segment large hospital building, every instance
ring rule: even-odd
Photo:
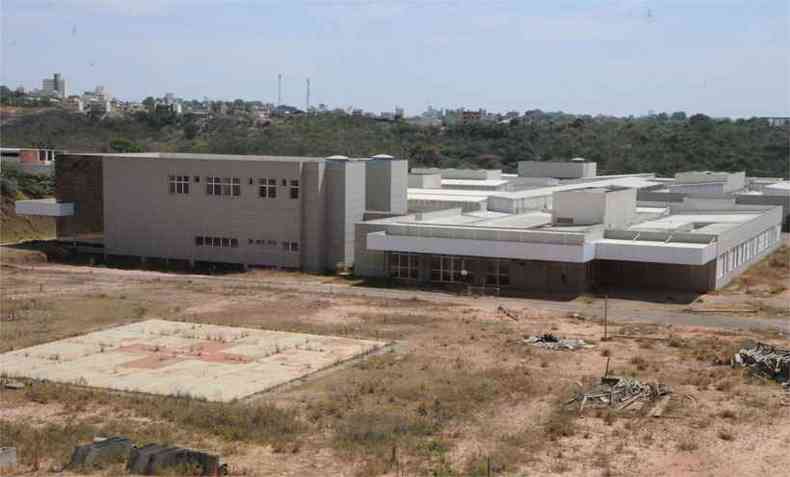
[[[516,175],[494,170],[411,169],[404,160],[385,155],[363,158],[332,156],[326,158],[159,153],[115,154],[65,154],[56,157],[56,199],[17,202],[18,214],[56,216],[58,241],[83,249],[107,255],[298,269],[314,273],[352,268],[359,277],[384,277],[413,284],[579,293],[594,287],[647,287],[705,291],[719,288],[781,244],[781,230],[790,210],[790,185],[779,178],[747,178],[743,173],[685,173],[666,180],[651,174],[599,176],[593,163],[578,159],[566,162],[521,162]]]

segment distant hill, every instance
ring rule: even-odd
[[[16,165],[3,163],[0,178],[0,242],[5,243],[34,239],[43,239],[55,237],[55,222],[53,217],[31,217],[19,216],[15,215],[15,199],[42,198],[52,196],[53,181],[51,176],[34,175],[24,174]]]
[[[476,123],[443,128],[414,126],[403,122],[386,122],[368,118],[334,115],[296,116],[260,126],[253,117],[235,116],[200,117],[141,113],[131,118],[94,120],[82,115],[57,110],[16,117],[3,126],[3,145],[49,144],[66,150],[105,152],[131,147],[135,150],[253,154],[284,154],[318,156],[337,154],[359,156],[386,153],[408,158],[411,164],[448,167],[500,167],[513,172],[519,160],[557,160],[580,156],[598,162],[600,171],[611,173],[654,172],[664,175],[691,169],[724,170],[745,170],[751,175],[788,176],[790,152],[790,127],[771,127],[765,119],[720,120],[698,114],[688,117],[682,113],[644,118],[622,118],[579,116],[557,113],[532,113],[527,120],[515,120],[508,123]]]

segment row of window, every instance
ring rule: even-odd
[[[239,248],[239,242],[237,238],[199,236],[195,236],[195,245],[199,247],[228,248]],[[299,252],[299,242],[282,241],[280,246],[284,252]],[[273,240],[259,240],[249,239],[249,243],[252,244],[260,245],[271,248],[277,248],[278,242]]]
[[[242,191],[241,186],[241,179],[237,177],[228,177],[206,176],[206,194],[214,196],[240,196]],[[190,194],[190,176],[184,175],[169,175],[168,180],[169,194]],[[278,180],[274,178],[258,178],[258,194],[260,198],[273,199],[277,197]],[[300,185],[299,180],[292,180],[282,179],[281,185],[288,188],[289,196],[292,199],[299,199]],[[200,176],[194,176],[192,181],[196,183],[200,182]],[[254,183],[251,177],[248,184],[253,185]]]
[[[259,197],[264,198],[277,198],[277,180],[273,178],[258,178]],[[299,199],[299,193],[300,185],[298,180],[293,180],[287,181],[286,179],[282,179],[282,187],[289,187],[289,197],[292,199]]]
[[[239,242],[237,238],[218,237],[200,236],[195,236],[195,246],[201,246],[219,248],[238,248]]]
[[[744,264],[749,262],[768,248],[778,240],[780,236],[780,232],[779,227],[773,227],[764,231],[751,239],[732,248],[718,257],[717,262],[717,278],[721,278]]]
[[[224,196],[241,196],[241,184],[239,178],[223,178],[212,176],[210,176],[206,178],[207,180],[206,191],[207,195]]]
[[[260,239],[257,240],[253,239],[249,239],[249,244],[259,245],[265,248],[278,248],[278,242],[274,240],[270,240]],[[299,252],[299,243],[297,242],[284,241],[280,243],[280,247],[283,251],[290,252]]]
[[[469,273],[466,267],[466,259],[460,257],[446,256],[433,256],[430,260],[430,279],[434,282],[456,283],[469,281]],[[395,278],[418,280],[419,266],[419,254],[391,253],[389,263],[390,271]],[[494,260],[488,260],[485,279],[486,285],[499,286],[505,286],[510,285],[509,265],[506,261]]]

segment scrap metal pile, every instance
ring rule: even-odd
[[[608,407],[618,410],[623,410],[639,404],[643,405],[647,402],[651,402],[663,397],[668,398],[672,391],[669,386],[657,383],[643,383],[634,378],[625,377],[605,376],[600,382],[587,391],[578,394],[565,404],[579,403],[579,413],[587,406],[599,408]]]
[[[790,350],[781,349],[773,346],[762,343],[754,343],[756,344],[744,347],[735,354],[733,361],[733,365],[749,367],[751,371],[759,375],[775,380],[784,385],[785,389],[790,388]]]
[[[524,339],[524,342],[531,345],[552,350],[572,350],[595,347],[594,346],[580,339],[564,339],[551,334],[545,334],[538,336],[531,336]]]

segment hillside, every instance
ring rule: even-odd
[[[20,171],[14,165],[2,164],[2,176],[0,180],[0,242],[5,243],[17,242],[26,240],[51,238],[55,236],[55,222],[53,217],[27,217],[15,215],[14,204],[16,199],[39,198],[47,197],[52,195],[52,176],[37,176],[25,174]]]
[[[366,118],[329,114],[278,120],[264,127],[256,126],[251,118],[240,116],[221,116],[205,119],[141,113],[132,118],[96,120],[58,110],[15,118],[3,127],[4,145],[43,143],[73,151],[106,151],[132,148],[150,151],[280,154],[320,156],[339,154],[354,156],[388,153],[408,158],[412,165],[498,167],[513,172],[519,160],[552,160],[581,156],[598,162],[600,170],[612,173],[654,171],[662,175],[693,169],[726,170],[746,170],[750,175],[787,176],[790,153],[790,128],[771,127],[762,119],[718,120],[699,114],[687,118],[683,113],[645,118],[623,118],[575,116],[558,113],[534,113],[526,120],[513,121],[508,124],[474,124],[440,128],[427,128]]]

